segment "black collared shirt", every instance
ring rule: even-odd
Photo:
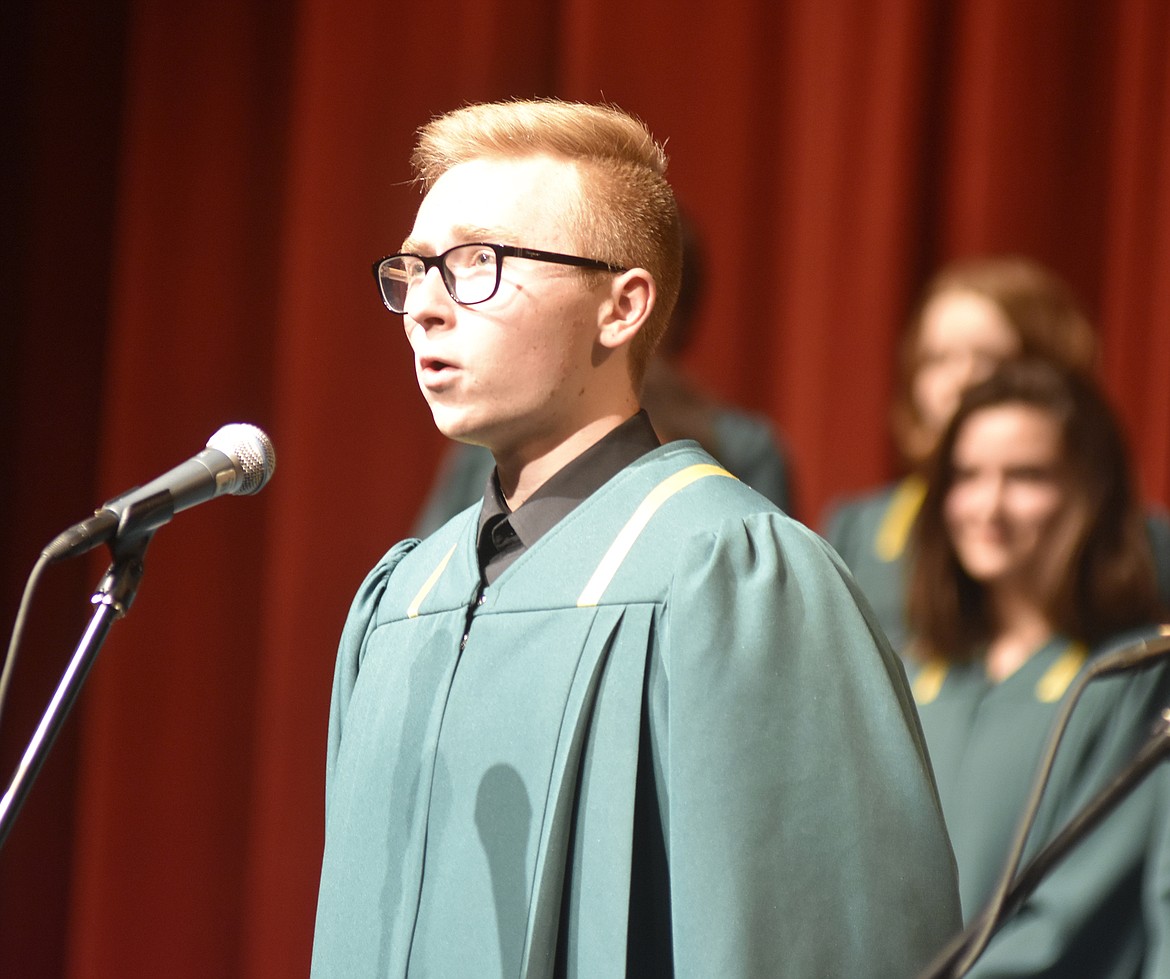
[[[505,569],[584,500],[629,464],[661,445],[646,413],[641,410],[587,449],[552,476],[515,511],[509,509],[500,489],[495,469],[487,481],[479,523],[477,543],[480,569],[486,584],[492,584]]]

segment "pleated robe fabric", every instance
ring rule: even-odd
[[[621,976],[636,945],[641,963],[691,976],[912,976],[960,925],[954,864],[902,665],[880,635],[842,564],[820,539],[725,472],[694,444],[675,442],[625,468],[524,553],[481,597],[475,546],[478,504],[423,542],[401,542],[375,567],[356,597],[341,643],[331,710],[326,793],[326,837],[313,956],[313,976]]]

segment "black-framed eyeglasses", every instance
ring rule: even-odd
[[[495,295],[500,284],[504,258],[514,257],[616,273],[628,270],[624,267],[588,258],[541,250],[498,244],[475,242],[455,246],[436,256],[401,253],[382,258],[373,264],[373,273],[378,283],[384,304],[394,313],[403,314],[409,290],[421,281],[432,268],[439,268],[440,276],[451,298],[460,305],[469,306],[487,301]]]

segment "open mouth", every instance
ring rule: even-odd
[[[417,375],[420,385],[427,390],[436,391],[447,386],[449,381],[453,381],[457,374],[458,368],[456,364],[437,357],[422,357],[418,360]]]

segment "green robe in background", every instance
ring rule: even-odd
[[[906,602],[908,567],[906,552],[909,536],[925,493],[925,482],[915,477],[909,477],[901,482],[844,504],[834,511],[827,523],[826,538],[848,566],[869,601],[882,628],[894,649],[902,653],[907,645]]]
[[[1033,976],[1105,979],[1169,977],[1170,879],[1166,773],[1164,763],[1054,870],[995,937],[968,975],[975,977]],[[913,677],[914,690],[958,864],[963,913],[969,920],[986,905],[1003,868],[1062,698],[1087,660],[1084,646],[1055,638],[1034,654],[1017,672],[996,685],[987,679],[982,661],[956,667],[924,666]],[[1093,681],[1084,692],[1064,736],[1024,858],[1024,864],[1065,825],[1074,814],[1130,761],[1150,735],[1157,712],[1170,704],[1170,685],[1165,668]]]
[[[410,539],[394,547],[361,586],[341,641],[331,712],[326,795],[326,837],[313,958],[313,976],[624,976],[629,956],[647,969],[692,976],[911,977],[960,926],[954,864],[902,665],[877,631],[847,572],[821,540],[722,470],[692,443],[670,443],[628,466],[536,542],[478,600],[480,581],[475,548],[478,504],[421,543]]]

